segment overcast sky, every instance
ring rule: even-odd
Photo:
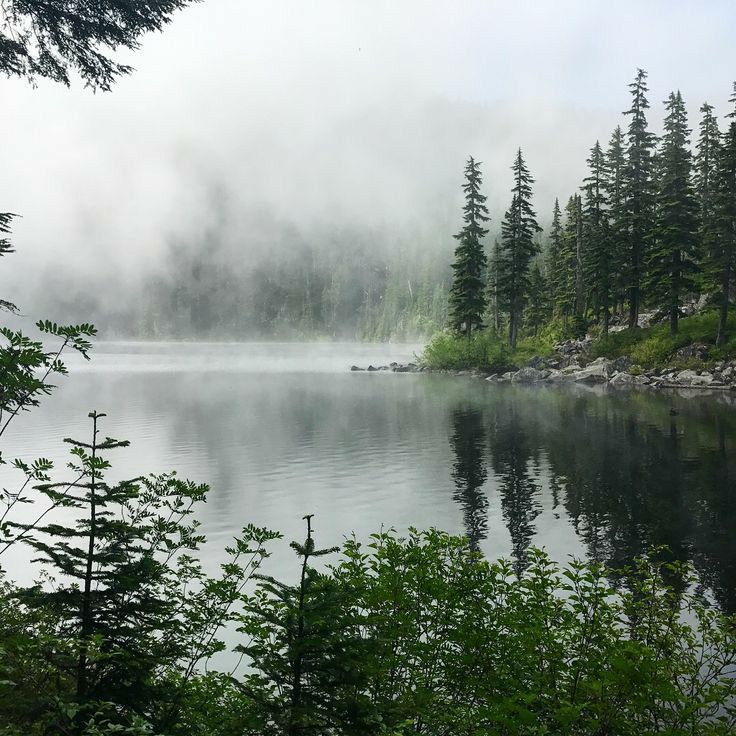
[[[681,89],[696,128],[698,107],[706,99],[723,115],[736,72],[736,4],[731,0],[705,2],[651,1],[422,2],[237,0],[208,0],[179,14],[163,34],[144,38],[143,48],[129,59],[137,70],[104,95],[42,83],[35,89],[20,81],[0,79],[0,208],[23,214],[16,227],[13,269],[5,262],[0,277],[4,297],[22,298],[17,275],[33,263],[79,262],[97,255],[99,269],[127,276],[158,264],[169,243],[203,234],[226,209],[227,236],[244,248],[269,247],[274,228],[259,229],[258,222],[283,223],[308,235],[328,223],[339,226],[410,229],[418,224],[448,235],[458,227],[462,169],[468,153],[484,162],[485,187],[496,223],[509,198],[510,166],[516,148],[521,145],[536,181],[536,204],[541,220],[548,220],[554,197],[566,198],[579,184],[589,148],[598,137],[605,144],[629,103],[627,86],[639,66],[649,71],[652,125],[660,128],[662,101],[672,89]]]

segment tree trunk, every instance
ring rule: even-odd
[[[585,309],[584,298],[583,263],[583,247],[582,224],[581,198],[578,194],[576,198],[576,306],[575,304],[576,316],[578,319],[582,318]]]
[[[517,335],[517,315],[515,311],[512,311],[510,315],[509,335],[510,339],[510,347],[512,351],[516,349]]]
[[[629,316],[628,327],[633,328],[638,326],[639,308],[639,288],[634,286],[629,289]]]
[[[721,347],[726,337],[730,290],[731,276],[731,266],[729,262],[725,267],[722,276],[722,288],[721,303],[718,330],[716,341],[716,347]]]
[[[95,411],[91,414],[93,421],[92,456],[92,467],[90,483],[90,525],[81,614],[81,640],[77,672],[77,698],[86,698],[88,688],[87,665],[87,642],[91,635],[92,620],[91,590],[94,559],[94,550],[96,538],[96,476],[95,471],[97,424],[97,415]]]

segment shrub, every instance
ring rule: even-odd
[[[434,335],[425,348],[421,357],[422,364],[430,368],[440,370],[461,370],[466,369],[498,370],[510,364],[510,357],[508,349],[504,341],[490,331],[477,332],[468,339],[448,331],[444,331]]]

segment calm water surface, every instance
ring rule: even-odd
[[[91,364],[70,361],[71,375],[41,408],[19,419],[2,447],[6,457],[49,456],[61,467],[68,451],[61,438],[88,436],[88,410],[106,411],[102,433],[131,440],[131,448],[113,453],[114,478],[175,469],[183,476],[212,485],[211,496],[199,515],[209,539],[204,555],[210,569],[222,561],[221,547],[248,522],[281,530],[288,539],[303,536],[302,515],[313,512],[320,545],[336,544],[350,532],[364,538],[383,527],[436,526],[468,536],[472,544],[491,557],[509,556],[522,568],[529,545],[543,546],[559,560],[573,553],[620,566],[653,545],[668,545],[674,558],[694,561],[705,589],[727,610],[736,610],[736,412],[727,396],[713,398],[531,387],[494,386],[478,379],[428,375],[350,373],[349,365],[408,360],[419,347],[410,345],[105,343],[97,347]],[[295,560],[284,542],[269,561],[270,572],[288,575]]]

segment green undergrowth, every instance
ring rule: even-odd
[[[506,338],[488,330],[476,333],[469,338],[456,335],[449,331],[439,332],[432,337],[422,353],[420,360],[425,367],[436,370],[467,370],[498,371],[520,367],[535,357],[545,358],[553,354],[554,341],[549,335],[522,338],[513,352],[509,347]]]
[[[730,316],[728,326],[728,340],[719,348],[714,347],[718,324],[718,312],[708,311],[694,316],[681,319],[677,335],[670,334],[669,323],[658,324],[652,327],[631,329],[597,336],[589,352],[590,358],[605,357],[611,359],[627,356],[639,370],[656,368],[701,369],[712,366],[715,362],[736,357],[736,313]],[[446,330],[435,334],[424,349],[420,359],[425,367],[437,370],[476,370],[496,372],[518,368],[527,364],[535,357],[546,358],[554,354],[554,344],[571,336],[561,323],[553,322],[546,326],[535,336],[527,336],[519,340],[515,351],[510,350],[505,336],[489,330],[476,333],[469,339]],[[677,358],[673,355],[680,349],[695,344],[707,345],[707,358]]]
[[[719,349],[714,346],[718,323],[718,312],[710,311],[679,320],[679,332],[675,336],[670,333],[669,322],[642,329],[628,329],[602,337],[593,344],[590,353],[593,358],[599,357],[614,358],[625,356],[629,357],[633,364],[646,368],[657,368],[672,367],[681,369],[690,368],[704,368],[716,361],[736,357],[736,315],[731,315],[728,324],[730,336]],[[673,359],[675,351],[693,344],[705,344],[709,349],[706,361],[695,358]]]

